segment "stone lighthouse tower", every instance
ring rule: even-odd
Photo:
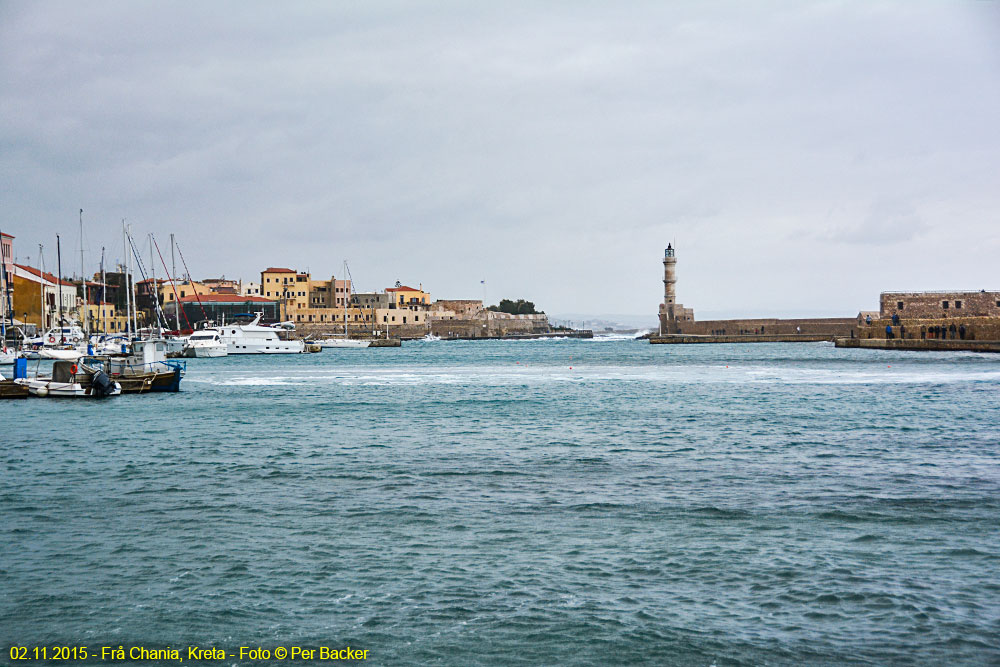
[[[676,262],[675,251],[669,243],[663,258],[664,276],[663,280],[664,286],[664,300],[659,309],[659,335],[681,333],[681,323],[687,321],[693,321],[693,310],[685,308],[676,302],[675,286],[676,282]]]

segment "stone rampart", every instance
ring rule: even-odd
[[[1000,291],[982,291],[884,292],[880,296],[880,317],[889,319],[895,314],[910,319],[921,319],[963,317],[1000,317]]]
[[[678,333],[688,335],[787,335],[804,334],[826,336],[830,338],[837,336],[850,336],[852,331],[857,328],[857,318],[814,318],[792,319],[765,318],[755,319],[710,320],[681,323]]]

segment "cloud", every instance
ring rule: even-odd
[[[857,247],[900,248],[920,257],[947,243],[944,232],[983,239],[983,252],[1000,250],[992,219],[998,200],[1000,83],[996,6],[923,4],[905,2],[780,4],[762,7],[742,3],[506,4],[313,3],[250,7],[232,2],[191,5],[100,3],[0,4],[0,176],[5,184],[0,200],[22,256],[58,232],[73,239],[77,209],[86,210],[88,258],[95,263],[101,246],[118,248],[121,217],[161,236],[175,232],[195,273],[253,276],[265,265],[293,265],[327,275],[346,258],[368,289],[403,280],[422,283],[437,295],[475,297],[483,277],[498,295],[529,298],[551,312],[654,312],[660,297],[659,257],[667,241],[676,239],[684,251],[683,301],[700,309],[814,309],[819,302],[840,313],[872,300],[889,276],[847,271],[834,289],[827,273],[854,261]],[[979,270],[955,257],[951,272],[979,280]],[[748,248],[769,258],[753,263]]]

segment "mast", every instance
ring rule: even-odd
[[[344,261],[344,282],[345,280],[343,303],[344,334],[345,338],[347,337],[347,331],[346,294],[346,282],[347,264],[345,259]],[[334,283],[334,291],[336,287]]]
[[[132,316],[133,336],[138,337],[137,297],[135,290],[134,270],[136,257],[135,256],[133,239],[131,233],[131,225],[129,225],[127,231],[129,246],[129,256],[128,256],[130,267],[129,275],[130,285],[129,289],[132,301]]]
[[[89,340],[90,329],[89,324],[89,309],[87,289],[87,283],[84,265],[84,242],[82,216],[83,211],[82,207],[79,212],[80,236],[81,277],[83,288],[83,313],[81,317],[85,334]]]
[[[103,305],[106,301],[106,286],[105,263],[105,248],[102,246],[101,265],[101,276],[102,292],[99,306],[99,311],[101,315],[101,324],[103,332],[106,336],[107,332],[107,324],[104,306]]]
[[[123,237],[123,264],[122,269],[124,273],[124,278],[123,282],[126,293],[126,320],[125,324],[126,338],[129,338],[129,331],[131,328],[131,293],[129,277],[129,259],[127,237],[127,231],[124,217],[122,221]]]
[[[39,244],[39,264],[40,274],[39,278],[40,294],[40,331],[35,332],[38,335],[42,335],[47,331],[47,327],[45,314],[44,269],[43,244]]]
[[[61,250],[60,237],[57,233],[57,268],[56,285],[58,296],[59,309],[58,312],[58,317],[60,333],[60,342],[61,344],[65,342],[65,338],[63,326],[63,319],[61,279]]]
[[[0,349],[6,349],[6,321],[8,314],[8,300],[6,272],[6,263],[3,256],[2,249],[2,242],[0,242],[0,294],[2,294],[2,310],[0,310]],[[2,232],[0,232],[0,240],[2,240]],[[13,318],[11,318],[11,323],[13,327]]]
[[[172,260],[171,269],[172,274],[171,278],[175,280],[177,275],[174,252],[174,234],[170,233],[171,249],[171,256]],[[175,328],[180,334],[180,326],[179,299],[175,293],[174,303],[175,319]]]
[[[152,296],[154,303],[154,312],[157,316],[157,321],[158,337],[162,337],[162,325],[160,317],[159,290],[156,282],[155,271],[155,263],[153,253],[153,237],[151,232],[148,237],[150,254],[151,270],[151,281]]]

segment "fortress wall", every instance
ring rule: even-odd
[[[852,331],[857,329],[857,319],[852,318],[814,318],[792,319],[765,318],[755,319],[711,320],[679,323],[679,333],[694,335],[711,335],[715,332],[725,332],[721,335],[760,334],[800,334],[842,336],[850,336]]]

